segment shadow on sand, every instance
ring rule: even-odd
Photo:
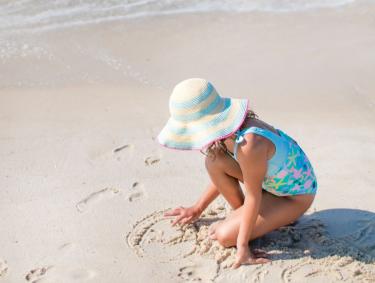
[[[253,241],[252,247],[265,249],[269,251],[275,250],[279,251],[271,256],[273,260],[284,259],[294,259],[308,255],[315,259],[325,258],[329,256],[350,257],[355,260],[365,263],[375,263],[375,213],[356,209],[328,209],[303,216],[293,225],[283,227],[264,236]]]

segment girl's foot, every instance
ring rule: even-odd
[[[209,228],[208,233],[209,237],[214,240],[216,240],[217,239],[216,234],[216,229],[218,226],[222,221],[217,221],[213,223],[212,223]]]
[[[251,251],[255,257],[259,257],[266,258],[270,255],[264,250],[260,249],[254,249]]]

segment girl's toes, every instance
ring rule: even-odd
[[[211,225],[208,230],[208,235],[210,236],[215,233],[215,230]]]
[[[208,234],[209,238],[214,239],[216,232],[215,234],[215,229],[211,229],[211,227],[208,232]]]
[[[209,238],[213,240],[217,240],[217,237],[215,232],[211,234],[209,234]]]
[[[211,224],[208,230],[209,235],[215,234],[216,229],[219,223],[220,222],[216,222],[212,224]]]
[[[257,257],[267,257],[268,255],[269,254],[265,251],[261,249],[255,249],[253,250],[252,251],[253,255]]]
[[[219,221],[217,222],[216,222],[210,225],[208,232],[209,237],[214,240],[216,240],[217,239],[216,234],[216,230],[218,226],[220,223],[220,221]]]

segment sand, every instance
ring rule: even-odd
[[[375,282],[375,198],[373,191],[375,184],[375,83],[373,79],[375,60],[374,8],[364,4],[350,7],[288,14],[246,13],[238,15],[229,13],[193,14],[132,20],[60,30],[15,38],[2,48],[0,70],[0,228],[0,282],[184,282],[188,281],[217,282]],[[191,205],[196,201],[208,182],[202,155],[198,152],[181,152],[161,148],[154,139],[168,117],[168,98],[174,84],[188,77],[204,77],[212,81],[222,96],[249,97],[251,106],[261,118],[293,136],[302,146],[314,165],[319,185],[317,196],[311,208],[295,225],[282,228],[251,243],[251,247],[265,250],[273,261],[268,264],[242,267],[234,271],[229,268],[234,259],[235,249],[225,249],[207,237],[208,225],[225,217],[229,210],[223,199],[219,197],[196,223],[183,227],[170,227],[170,220],[163,217],[163,211],[181,205]],[[9,50],[23,54],[15,57]]]
[[[199,220],[193,224],[171,229],[170,222],[163,217],[164,211],[155,212],[138,221],[127,236],[128,244],[139,257],[148,257],[161,264],[169,264],[177,261],[181,266],[177,275],[182,280],[205,282],[211,281],[222,282],[262,282],[278,281],[287,282],[300,282],[301,280],[309,282],[318,282],[323,279],[332,282],[355,281],[374,281],[375,273],[373,260],[374,252],[370,253],[362,246],[352,246],[353,240],[357,240],[370,237],[373,231],[368,231],[368,227],[374,225],[373,219],[369,221],[353,235],[337,237],[332,237],[323,221],[313,214],[304,216],[294,225],[281,228],[253,242],[252,249],[257,248],[267,252],[268,256],[274,260],[272,263],[256,266],[244,266],[237,270],[230,269],[235,259],[236,248],[224,248],[208,236],[208,229],[211,224],[225,217],[226,211],[224,205],[215,205],[208,209]],[[167,258],[165,255],[164,250],[169,250]],[[354,220],[350,225],[355,225]],[[336,232],[341,228],[336,228]]]

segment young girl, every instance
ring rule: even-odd
[[[211,226],[210,237],[225,247],[237,246],[236,260],[232,268],[236,268],[243,264],[266,263],[267,258],[255,256],[249,249],[248,242],[282,226],[292,223],[308,209],[314,200],[317,184],[313,169],[306,155],[296,142],[284,132],[271,126],[258,118],[248,107],[248,99],[221,98],[210,82],[203,79],[194,78],[183,81],[175,86],[170,98],[169,105],[171,117],[158,136],[159,143],[170,148],[185,150],[205,150],[205,165],[211,181],[207,189],[196,203],[190,207],[179,207],[167,212],[164,216],[176,216],[172,224],[186,224],[196,220],[208,205],[221,193],[233,210],[226,219]],[[245,192],[242,192],[239,182],[243,183]]]

